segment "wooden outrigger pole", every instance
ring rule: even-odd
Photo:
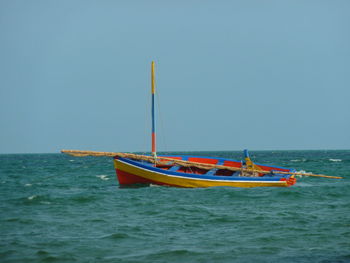
[[[223,169],[233,171],[238,171],[255,172],[265,174],[273,173],[273,171],[268,171],[260,170],[245,168],[232,167],[221,165],[202,163],[180,160],[167,157],[158,157],[143,155],[129,153],[113,152],[102,152],[92,151],[70,150],[61,150],[61,152],[69,155],[78,157],[91,156],[100,157],[105,156],[110,157],[114,157],[116,156],[124,158],[131,158],[131,159],[148,161],[159,165],[164,164],[168,164],[170,163],[178,165],[188,167],[195,167],[208,170],[215,169]],[[288,174],[293,175],[308,176],[321,177],[335,179],[343,179],[343,177],[331,176],[324,175],[320,174],[304,173],[298,172],[290,172],[276,171],[276,173],[281,174]]]

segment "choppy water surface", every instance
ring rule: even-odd
[[[90,157],[78,158],[57,154],[0,155],[0,262],[253,262],[350,262],[350,151],[258,151],[250,154],[258,162],[290,167],[305,171],[346,177],[342,180],[315,178],[303,178],[298,180],[297,185],[289,188],[228,188],[186,189],[162,187],[119,188],[111,159]],[[241,152],[200,152],[196,155],[216,156],[240,159]]]

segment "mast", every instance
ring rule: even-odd
[[[156,152],[156,139],[155,114],[155,74],[155,65],[154,61],[152,61],[151,66],[151,84],[152,102],[152,154],[155,159],[157,157]]]

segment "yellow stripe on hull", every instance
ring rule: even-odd
[[[164,174],[138,167],[121,161],[117,159],[113,161],[116,169],[135,175],[139,176],[152,181],[174,186],[191,188],[204,187],[202,188],[209,187],[225,186],[234,187],[287,187],[288,185],[286,181],[273,181],[271,182],[267,181],[263,182],[255,181],[228,181],[224,180],[220,181],[218,180],[212,180],[197,178],[199,179]]]

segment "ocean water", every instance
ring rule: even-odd
[[[119,188],[111,157],[72,157],[61,154],[26,154],[0,155],[0,262],[350,262],[350,150],[338,151],[263,151],[251,152],[251,157],[257,162],[290,167],[305,171],[345,177],[341,180],[307,177],[298,179],[297,185],[287,188],[233,188],[223,187],[200,189],[186,189],[163,187]],[[241,152],[197,152],[192,154],[240,159]]]

